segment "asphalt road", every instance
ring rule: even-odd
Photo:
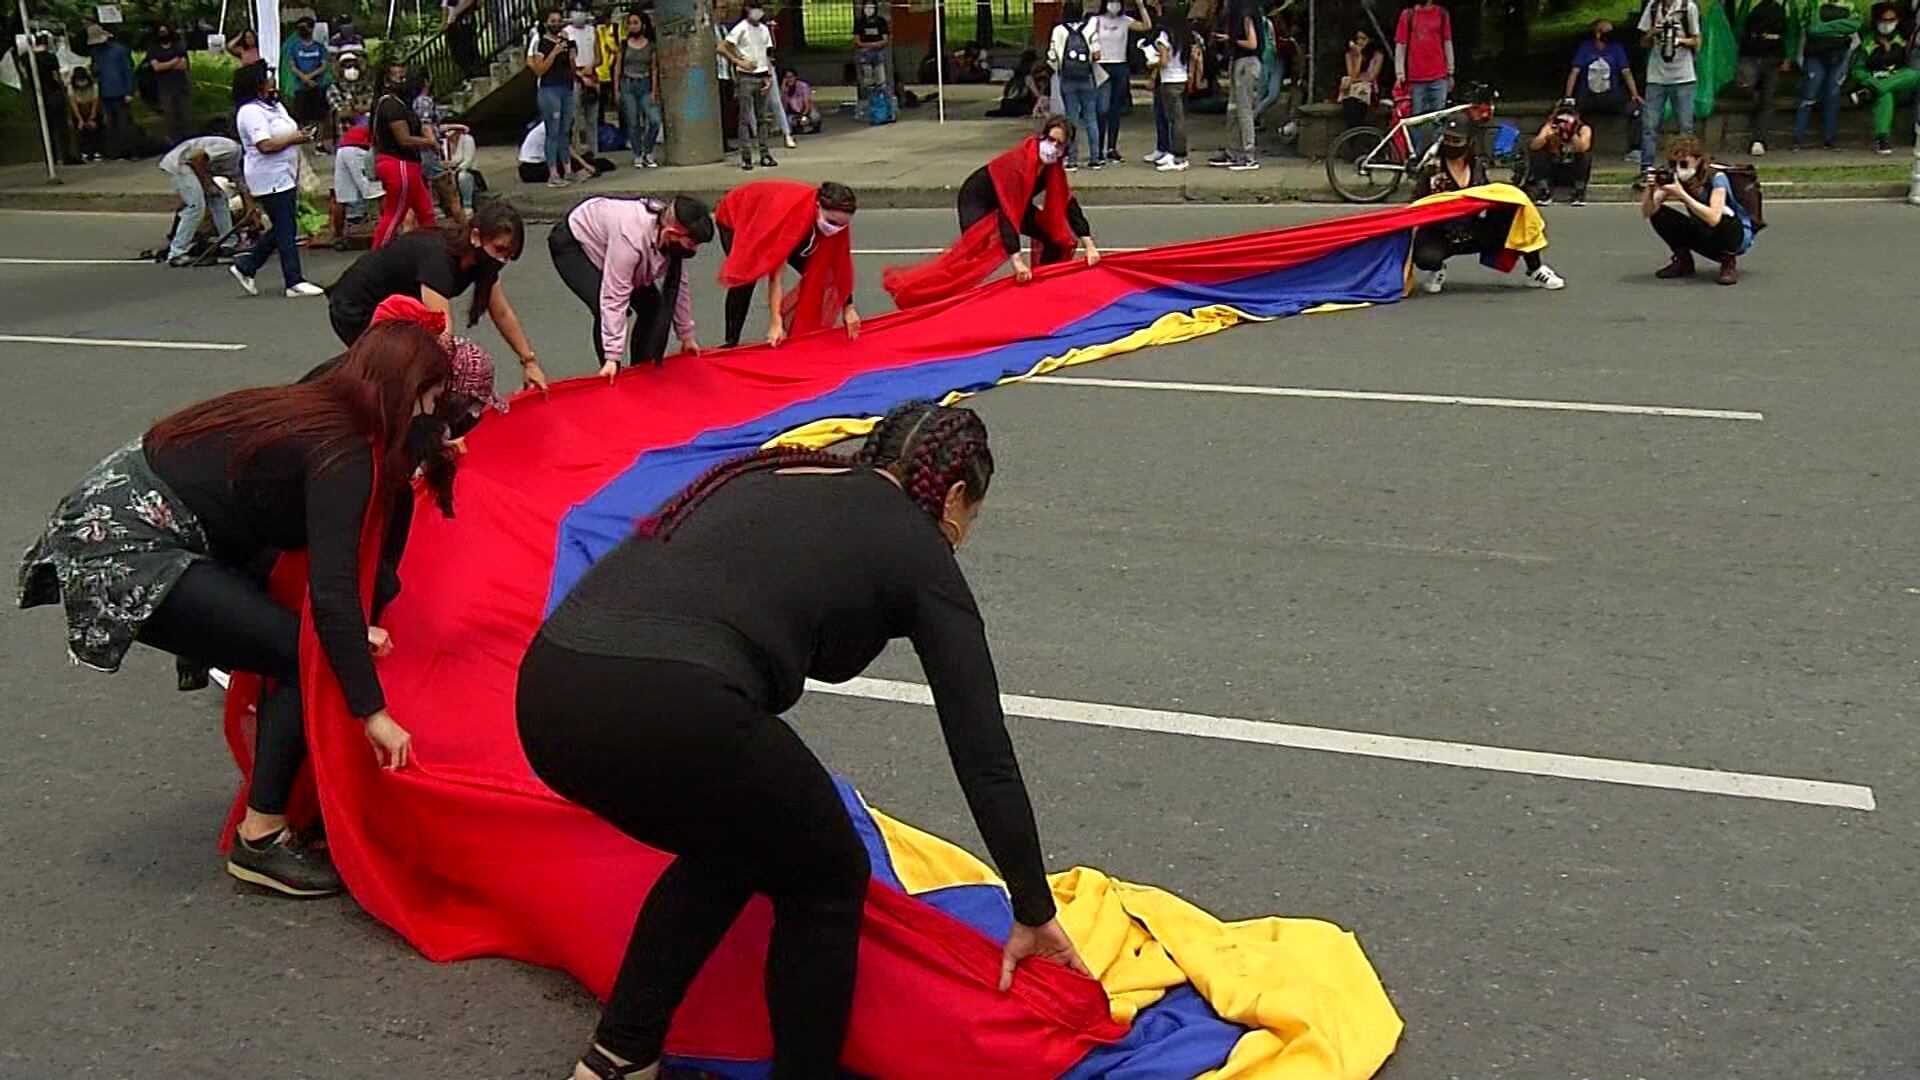
[[[1572,284],[1557,295],[1465,268],[1441,297],[1240,329],[1079,369],[1079,376],[1756,410],[1754,421],[1062,386],[1009,387],[978,398],[1003,469],[965,562],[987,611],[1007,692],[1871,786],[1872,812],[1024,720],[1013,721],[1053,867],[1085,864],[1171,889],[1228,918],[1274,913],[1321,916],[1356,930],[1408,1024],[1388,1080],[1586,1078],[1793,1080],[1920,1075],[1912,1017],[1916,931],[1909,732],[1917,680],[1907,623],[1920,601],[1910,404],[1920,393],[1908,343],[1914,211],[1893,204],[1779,205],[1739,288],[1652,280],[1664,253],[1629,207],[1556,208],[1549,259]],[[233,787],[211,696],[176,694],[166,659],[144,651],[113,679],[66,667],[54,612],[0,615],[0,1003],[0,1077],[533,1077],[561,1075],[589,1032],[593,1003],[563,976],[503,961],[431,965],[344,899],[297,905],[254,896],[220,874],[214,836]],[[245,352],[172,352],[2,343],[0,538],[22,547],[87,465],[170,408],[241,385],[289,379],[334,350],[321,302],[242,298],[221,270],[0,265],[0,333],[247,342]],[[810,696],[796,718],[821,755],[888,812],[979,848],[925,708]],[[160,219],[0,214],[0,258],[111,258],[158,241]],[[504,279],[553,375],[590,369],[585,314],[546,264],[543,231]],[[1314,208],[1103,208],[1094,225],[1107,245],[1158,243],[1306,219]],[[864,213],[857,247],[930,248],[951,235],[946,212]],[[888,655],[872,674],[916,680],[910,654]],[[717,339],[718,292],[702,288],[698,314]],[[345,262],[320,252],[309,276],[329,281]],[[887,257],[861,258],[865,299]]]

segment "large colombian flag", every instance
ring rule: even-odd
[[[551,793],[533,776],[518,747],[513,702],[517,665],[547,610],[647,512],[712,463],[785,437],[820,444],[853,434],[900,401],[968,394],[1034,373],[1329,305],[1387,303],[1404,295],[1412,229],[1481,211],[1515,214],[1509,244],[1519,251],[1544,245],[1539,217],[1515,189],[1489,188],[1400,209],[1108,257],[1091,270],[1078,263],[1041,270],[1028,286],[999,281],[949,301],[874,318],[856,343],[836,331],[627,372],[614,389],[590,380],[556,387],[549,401],[526,395],[476,430],[458,480],[456,519],[420,506],[402,572],[407,589],[385,618],[396,647],[381,669],[393,715],[415,735],[416,765],[382,774],[342,702],[309,627],[302,636],[312,760],[334,857],[358,902],[434,960],[501,955],[566,969],[601,996],[609,989],[638,907],[667,860]],[[843,781],[847,809],[868,846],[873,868],[845,1068],[869,1077],[1154,1080],[1183,1077],[1355,1080],[1372,1075],[1394,1049],[1402,1025],[1354,937],[1328,922],[1274,917],[1227,924],[1166,893],[1078,867],[1053,878],[1062,918],[1099,982],[1044,962],[1024,965],[1010,993],[997,992],[999,949],[1011,919],[1005,892],[988,868],[960,849],[869,809]],[[771,1050],[760,983],[770,912],[758,901],[742,916],[678,1014],[668,1045],[675,1058],[730,1077],[762,1076]],[[236,683],[230,729],[243,730],[245,685]]]

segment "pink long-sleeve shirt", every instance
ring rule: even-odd
[[[569,230],[602,274],[600,298],[603,359],[618,363],[624,357],[631,297],[635,287],[664,283],[671,259],[661,250],[659,215],[649,201],[595,197],[580,204],[567,216]],[[673,318],[677,335],[684,340],[693,338],[695,329],[690,288],[692,273],[682,272]]]

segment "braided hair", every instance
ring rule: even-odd
[[[900,481],[903,489],[921,509],[937,520],[943,517],[947,493],[954,484],[965,482],[969,502],[978,502],[987,492],[994,466],[984,422],[973,411],[922,401],[898,406],[879,422],[856,459],[858,463],[887,470]]]
[[[984,423],[973,412],[922,401],[898,406],[878,423],[861,452],[851,460],[828,452],[789,447],[767,448],[715,465],[651,515],[641,520],[636,531],[641,538],[664,539],[704,500],[729,481],[746,474],[771,469],[873,467],[891,472],[914,502],[937,521],[944,515],[946,493],[956,483],[965,482],[972,503],[985,495],[994,468]]]

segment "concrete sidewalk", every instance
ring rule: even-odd
[[[987,87],[950,88],[947,123],[939,124],[932,104],[901,112],[900,122],[874,129],[830,110],[824,134],[800,137],[798,149],[774,148],[780,167],[743,172],[735,156],[715,164],[635,170],[625,150],[606,155],[622,167],[596,180],[559,189],[517,180],[515,146],[481,147],[478,164],[494,190],[510,198],[533,220],[553,219],[587,194],[682,193],[713,199],[745,180],[773,176],[811,182],[838,180],[856,188],[864,206],[876,208],[952,207],[957,187],[970,172],[1033,130],[1032,119],[985,119]],[[1126,162],[1073,175],[1076,196],[1089,205],[1201,202],[1254,204],[1287,201],[1339,201],[1328,185],[1322,162],[1268,153],[1258,171],[1238,172],[1206,166],[1206,158],[1229,142],[1229,116],[1189,115],[1192,168],[1182,173],[1160,172],[1140,161],[1152,138],[1151,109],[1138,104],[1121,129]],[[0,166],[0,209],[104,210],[170,212],[176,203],[170,182],[153,161],[105,163],[62,169],[62,184],[48,184],[42,165]],[[1906,183],[1891,178],[1907,158],[1882,158],[1863,150],[1773,156],[1760,163],[1763,169],[1786,170],[1790,178],[1766,180],[1771,197],[1902,197]],[[1596,162],[1595,201],[1626,200],[1630,167],[1617,159]],[[825,105],[851,94],[850,89],[830,88],[821,93]],[[1394,201],[1406,198],[1404,184]]]

